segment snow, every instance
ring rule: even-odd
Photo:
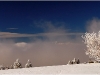
[[[80,64],[66,65],[61,65],[51,66],[37,67],[28,68],[16,69],[1,70],[0,69],[0,74],[100,74],[100,63],[90,63],[86,64]]]

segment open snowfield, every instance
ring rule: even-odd
[[[90,64],[79,64],[69,65],[65,65],[51,66],[37,67],[29,68],[15,69],[4,70],[0,70],[0,74],[100,74],[100,63],[92,63]]]

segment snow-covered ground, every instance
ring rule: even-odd
[[[0,74],[100,74],[100,63],[93,63],[89,64],[80,64],[66,65],[51,66],[37,67],[29,68],[15,69],[4,70],[0,70]]]

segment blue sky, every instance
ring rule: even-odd
[[[35,66],[39,66],[58,65],[62,65],[67,64],[68,61],[73,59],[74,57],[76,58],[80,58],[81,62],[87,62],[89,58],[85,54],[84,48],[85,50],[86,48],[86,47],[84,43],[82,41],[84,40],[80,37],[86,32],[98,32],[100,29],[100,2],[88,1],[41,1],[42,2],[38,1],[7,1],[0,1],[0,64],[5,63],[3,64],[10,65],[15,61],[15,59],[19,58],[24,65],[28,58],[29,59],[30,59],[34,65]],[[8,60],[11,59],[10,61]]]
[[[64,25],[66,29],[70,29],[72,33],[73,32],[83,32],[87,31],[85,29],[86,22],[94,17],[95,17],[99,18],[100,16],[100,11],[99,6],[100,8],[100,2],[94,2],[90,1],[92,2],[86,1],[87,2],[79,1],[48,1],[33,1],[27,2],[29,1],[21,2],[22,1],[18,2],[12,2],[8,1],[10,2],[0,2],[0,31],[5,32],[22,33],[42,33],[44,30],[41,28],[38,27],[33,23],[38,22],[42,20],[43,22],[48,21],[53,22],[51,23],[55,23],[62,22],[66,24]],[[58,27],[62,25],[60,24],[59,24]],[[11,28],[16,28],[14,29],[9,29]]]

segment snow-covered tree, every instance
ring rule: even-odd
[[[22,68],[22,66],[20,62],[19,63],[19,59],[15,59],[17,60],[15,61],[13,67],[15,68],[13,69]]]
[[[83,40],[84,38],[84,42],[86,45],[87,49],[85,53],[87,54],[85,55],[89,55],[90,58],[94,58],[95,60],[100,61],[100,31],[97,33],[92,32],[94,33],[88,33],[86,32],[84,36],[82,35]]]

